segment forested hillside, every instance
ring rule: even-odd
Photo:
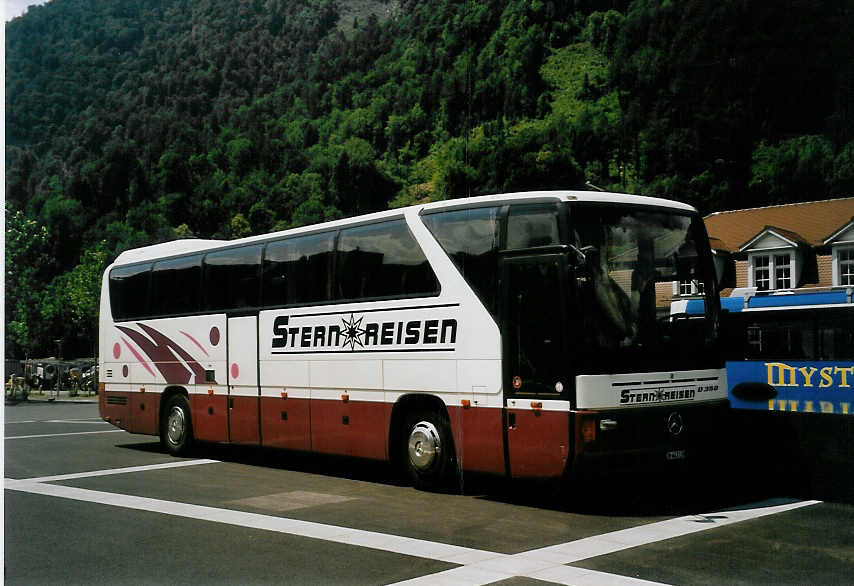
[[[421,201],[536,188],[583,188],[586,182],[612,190],[659,195],[689,202],[706,211],[851,195],[854,190],[854,7],[838,1],[692,0],[460,1],[444,0],[54,0],[6,24],[6,356],[52,353],[54,339],[63,338],[70,355],[93,353],[101,270],[123,249],[183,237],[232,238]]]

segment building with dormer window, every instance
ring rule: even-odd
[[[791,291],[795,290],[854,286],[854,197],[712,213],[704,219],[713,249],[720,259],[725,259],[733,272],[728,284],[750,291]],[[679,285],[679,294],[690,294],[686,288]],[[721,292],[726,297],[732,291],[730,287]]]

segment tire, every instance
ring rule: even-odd
[[[447,415],[433,410],[409,413],[405,421],[404,432],[400,440],[400,461],[405,475],[417,489],[434,491],[447,488],[454,469],[454,448]]]
[[[189,454],[193,443],[193,435],[191,415],[187,397],[179,394],[172,397],[168,400],[161,420],[160,439],[163,446],[172,456],[185,456]]]

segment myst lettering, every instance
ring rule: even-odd
[[[826,389],[835,386],[839,388],[851,388],[854,383],[854,365],[848,366],[824,366],[820,368],[813,366],[805,366],[797,367],[783,363],[765,363],[767,371],[767,384],[779,388],[784,387],[817,388]]]
[[[804,381],[803,387],[812,387],[813,385],[811,381],[812,377],[817,371],[817,369],[813,367],[802,367],[797,370],[803,375]]]
[[[782,363],[765,363],[767,370],[767,384],[777,387],[781,387],[798,386],[795,381],[796,375],[796,368]]]
[[[832,373],[832,367],[823,367],[820,371],[820,375],[822,380],[818,387],[822,388],[826,388],[832,386],[833,382]]]
[[[850,374],[854,375],[854,366],[845,368],[837,367],[834,368],[834,374],[841,374],[841,383],[838,385],[841,387],[846,387],[846,388],[851,386],[848,382],[847,375]]]

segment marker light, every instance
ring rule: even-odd
[[[468,408],[469,408],[471,404],[470,400],[466,399],[462,399],[461,402],[462,407],[467,409]]]
[[[288,393],[284,391],[282,391],[281,394],[281,398],[283,399],[287,399],[288,397]]]
[[[583,418],[581,425],[581,432],[583,441],[587,443],[595,441],[596,437],[596,422],[595,418]]]

